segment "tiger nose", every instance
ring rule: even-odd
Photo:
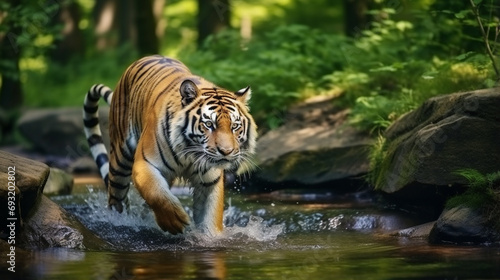
[[[234,151],[234,148],[230,147],[217,147],[218,152],[224,156],[226,156],[230,154]]]

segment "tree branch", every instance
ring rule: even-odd
[[[473,0],[469,0],[472,7],[472,11],[474,15],[475,16],[481,31],[484,43],[485,43],[487,53],[491,61],[492,61],[493,67],[497,77],[497,81],[499,81],[500,79],[500,72],[497,66],[495,56],[494,56],[490,46],[488,38],[488,34],[486,34],[485,30],[480,17],[479,14],[479,10],[477,6],[475,5]]]

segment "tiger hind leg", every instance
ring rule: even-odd
[[[132,171],[132,167],[134,162],[135,144],[135,138],[133,134],[129,133],[125,140],[119,141],[120,145],[112,144],[110,151],[109,177],[108,188],[108,207],[116,210],[121,213],[124,208],[128,209],[128,196],[127,196],[130,186]]]

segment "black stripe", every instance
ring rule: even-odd
[[[104,94],[103,96],[106,101],[107,101],[109,96],[112,92],[111,90],[107,90]]]
[[[109,160],[107,154],[103,153],[102,153],[98,155],[95,159],[97,165],[99,169],[106,163],[110,161]]]
[[[109,194],[109,197],[114,199],[118,201],[122,201],[125,200],[127,196],[126,195],[122,198],[119,198],[111,194]]]
[[[116,164],[122,169],[126,170],[130,170],[131,168],[131,166],[127,165],[121,161],[117,161]]]
[[[148,73],[154,65],[152,65],[146,69],[143,68],[145,68],[151,64],[153,63],[157,63],[158,60],[156,59],[150,59],[148,60],[147,60],[141,65],[131,81],[133,83],[134,83],[140,80],[144,74]],[[144,70],[138,77],[137,75],[140,71],[138,70]]]
[[[144,149],[142,149],[142,155],[146,162],[155,168],[159,173],[163,175],[162,171],[156,166],[146,158],[146,156],[144,152]]]
[[[164,133],[164,137],[166,141],[169,148],[170,152],[172,155],[177,166],[181,166],[177,154],[174,152],[171,141],[170,142],[169,131],[169,127],[170,115],[168,109],[167,109],[165,122],[162,123],[162,128]]]
[[[203,182],[200,184],[204,187],[209,187],[217,184],[220,180],[222,176],[219,176],[217,179],[211,182],[205,183],[207,182]]]
[[[160,156],[163,163],[165,167],[167,167],[169,170],[174,171],[174,170],[168,163],[165,158],[161,148],[160,144],[158,140],[158,135],[155,140],[156,140],[156,144],[159,151]]]
[[[127,177],[131,176],[131,172],[127,167],[128,172],[126,171],[121,171],[117,170],[110,166],[109,171],[113,176],[116,176]]]
[[[90,128],[94,127],[99,124],[99,122],[98,118],[94,118],[96,117],[89,119],[84,119],[84,123],[85,127]]]
[[[108,187],[109,177],[107,173],[104,178],[105,186],[107,190]]]
[[[87,141],[89,145],[89,147],[91,147],[98,144],[102,144],[103,143],[103,139],[101,135],[93,134],[87,138]]]
[[[98,106],[92,106],[84,105],[84,111],[87,113],[92,114],[97,112],[98,110]]]
[[[120,147],[120,150],[122,154],[123,158],[124,158],[130,162],[133,162],[134,160],[134,158],[130,151],[126,151],[123,147]],[[127,147],[127,148],[131,149],[128,147]]]
[[[98,102],[100,98],[100,96],[98,95],[96,96],[92,93],[94,93],[92,90],[92,89],[87,93],[87,97],[90,101],[94,102]]]
[[[153,101],[153,106],[155,106],[155,105],[162,95],[169,92],[181,82],[179,81],[175,82],[173,82],[171,83],[160,92],[155,99],[154,103]],[[174,69],[172,72],[160,78],[163,79],[164,79],[176,73],[181,72],[179,69]]]
[[[112,181],[114,180],[109,180],[109,183],[110,187],[117,189],[122,190],[126,189],[129,185],[129,184],[122,185],[122,184]]]

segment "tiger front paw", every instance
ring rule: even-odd
[[[172,234],[175,235],[179,233],[183,233],[185,228],[190,222],[190,218],[189,216],[180,205],[175,205],[169,204],[171,205],[162,205],[161,207],[157,207],[153,208],[155,216],[157,223],[163,231],[167,231]]]

